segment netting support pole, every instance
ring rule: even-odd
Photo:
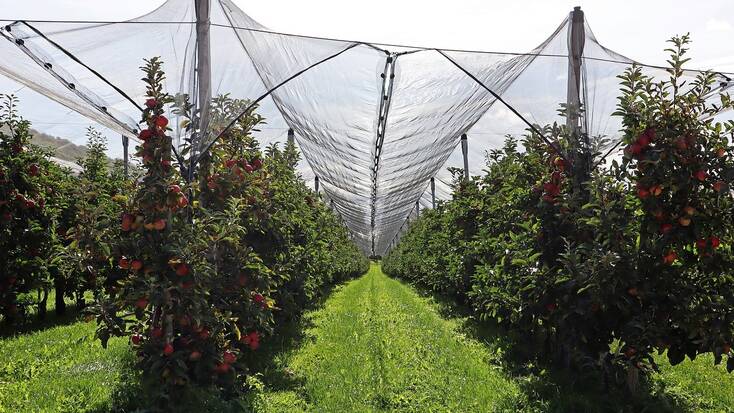
[[[123,168],[125,180],[129,178],[129,139],[126,135],[122,135],[123,158]]]
[[[319,185],[320,187],[319,177],[317,176],[315,176],[314,181],[315,191],[317,195],[319,192]]]
[[[435,187],[435,179],[433,176],[430,180],[431,195],[432,203],[432,208],[435,209],[436,207]]]
[[[419,201],[416,201],[416,217],[417,219],[420,215],[420,205]]]
[[[467,182],[469,179],[468,146],[467,134],[462,134],[461,137],[461,146],[463,158],[464,170],[464,177]]]
[[[584,14],[580,7],[575,7],[570,14],[571,23],[569,27],[568,40],[568,55],[569,63],[568,72],[566,125],[569,129],[575,132],[580,130],[581,89],[582,67],[582,59],[585,40],[584,18]]]
[[[590,170],[592,159],[588,134],[584,125],[582,111],[582,97],[584,92],[583,59],[585,40],[585,29],[584,14],[580,7],[575,7],[569,16],[570,22],[568,34],[568,73],[566,119],[566,125],[570,134],[569,145],[569,154],[572,161],[573,181],[573,190],[584,200],[588,200],[589,196],[586,184],[590,178]]]
[[[210,11],[211,9],[210,0],[194,0],[196,15],[196,42],[197,50],[196,58],[196,93],[197,99],[196,104],[198,123],[196,127],[198,131],[198,144],[194,149],[198,149],[206,142],[202,142],[203,137],[207,135],[209,124],[209,107],[212,96],[211,83],[211,61],[210,38]],[[190,162],[189,179],[193,179],[193,174],[194,162]],[[194,160],[194,154],[193,152],[190,159]]]
[[[287,137],[287,141],[288,145],[294,145],[295,135],[293,129],[288,129]]]

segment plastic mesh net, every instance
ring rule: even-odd
[[[312,182],[317,175],[326,200],[337,211],[366,253],[383,253],[411,215],[432,205],[430,179],[435,178],[435,199],[449,199],[451,177],[446,167],[464,168],[459,136],[468,134],[468,163],[470,172],[479,173],[484,165],[486,151],[502,146],[505,134],[522,134],[528,125],[495,97],[495,93],[530,122],[541,125],[566,122],[558,112],[559,104],[567,102],[569,87],[569,51],[573,26],[571,16],[544,42],[530,53],[495,53],[398,47],[275,33],[255,21],[228,0],[170,0],[146,16],[123,22],[62,22],[2,21],[0,73],[115,131],[134,138],[144,91],[139,68],[144,58],[160,56],[165,64],[167,92],[188,95],[197,108],[206,108],[208,98],[221,95],[252,100],[262,98],[258,110],[269,122],[257,135],[263,145],[285,141],[287,128],[293,129],[304,160],[299,167],[304,178]],[[618,76],[634,61],[600,46],[587,24],[583,24],[579,102],[584,106],[583,129],[592,136],[608,136],[613,146],[620,122],[612,116],[619,88]],[[177,141],[192,140],[198,154],[216,139],[222,127],[201,121],[193,134],[178,126],[184,120],[169,112]],[[643,66],[650,76],[668,76],[662,68]],[[721,75],[722,88],[728,87],[726,74]],[[204,19],[208,5],[209,21]]]

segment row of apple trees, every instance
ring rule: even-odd
[[[18,115],[17,100],[12,96],[0,96],[2,100],[0,108],[0,325],[5,332],[11,332],[29,320],[32,313],[43,319],[46,315],[49,292],[55,290],[55,312],[60,315],[65,314],[67,299],[75,299],[78,307],[85,306],[85,292],[98,291],[97,282],[100,265],[89,266],[76,256],[79,250],[87,248],[74,240],[85,230],[96,234],[102,231],[96,220],[108,220],[119,213],[120,192],[125,186],[122,165],[118,162],[111,166],[105,154],[107,148],[105,139],[93,129],[88,130],[88,153],[79,163],[83,169],[77,175],[50,160],[50,152],[30,143],[30,124]]]
[[[108,169],[103,137],[90,132],[90,154],[82,163],[83,171],[77,178],[53,165],[44,153],[28,144],[29,124],[18,117],[10,102],[2,115],[1,192],[0,306],[5,323],[21,321],[26,310],[39,304],[38,296],[52,288],[96,296],[88,311],[98,322],[97,334],[104,346],[112,336],[128,337],[146,381],[166,403],[192,385],[233,389],[243,382],[261,345],[274,333],[278,322],[295,316],[330,285],[365,272],[369,263],[351,240],[340,220],[302,180],[294,170],[300,156],[293,143],[261,151],[251,133],[264,120],[252,111],[239,119],[213,146],[200,163],[194,180],[187,184],[175,159],[166,108],[192,118],[186,96],[171,97],[163,89],[162,62],[156,58],[146,61],[144,68],[147,92],[136,154],[142,165],[135,178],[126,182],[118,168]],[[219,95],[211,104],[212,130],[222,132],[227,117],[242,110],[249,103]]]
[[[672,365],[704,353],[713,353],[716,364],[725,362],[729,371],[734,370],[734,227],[732,186],[734,179],[733,125],[714,122],[716,115],[733,107],[727,95],[711,98],[715,77],[707,72],[685,82],[682,69],[688,37],[673,38],[668,80],[657,82],[644,75],[639,67],[631,67],[622,75],[617,115],[623,119],[624,156],[600,166],[583,154],[595,152],[564,127],[547,127],[543,132],[552,139],[552,148],[532,132],[519,141],[509,136],[502,149],[490,152],[485,176],[465,182],[457,179],[453,200],[445,202],[416,221],[382,263],[385,271],[469,303],[480,318],[493,320],[538,351],[538,355],[581,370],[602,371],[636,388],[641,373],[656,369],[653,353],[665,353]]]

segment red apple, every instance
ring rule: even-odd
[[[257,350],[259,347],[259,342],[260,338],[258,333],[257,331],[253,331],[247,335],[247,340],[246,344],[248,344],[251,350]]]
[[[179,185],[173,184],[168,187],[169,192],[175,193],[176,194],[181,193],[181,189]]]
[[[560,189],[557,184],[551,183],[543,183],[543,188],[546,193],[551,196],[556,196],[560,194]]]
[[[230,367],[229,364],[225,363],[220,363],[215,367],[215,371],[220,374],[225,374],[229,371]]]
[[[677,254],[673,251],[671,250],[663,257],[663,261],[664,263],[669,265],[674,263],[675,262],[677,258]]]
[[[172,344],[170,343],[166,343],[163,350],[163,354],[167,356],[171,355],[174,351],[174,348]]]
[[[261,306],[263,306],[265,302],[265,298],[262,294],[256,293],[253,297],[253,301],[254,301]]]
[[[148,302],[147,298],[143,297],[141,298],[140,298],[136,301],[135,306],[141,309],[145,309],[148,305],[149,302]]]
[[[716,153],[716,156],[720,158],[722,158],[726,156],[726,150],[723,148],[719,148]]]
[[[138,334],[133,334],[131,337],[131,342],[135,345],[139,345],[142,341],[142,336]]]
[[[162,219],[160,219],[154,222],[154,229],[161,231],[165,229],[166,227],[166,220]]]
[[[716,181],[712,186],[715,192],[721,192],[725,186],[726,185],[725,182],[721,181]]]
[[[627,291],[629,295],[635,297],[639,295],[639,291],[634,287],[632,287],[627,290]]]
[[[152,98],[150,98],[146,100],[145,104],[147,107],[152,109],[153,108],[157,106],[157,102],[156,99]]]
[[[187,276],[190,272],[189,267],[185,264],[180,264],[176,266],[176,273],[177,275],[182,277]]]
[[[638,188],[637,191],[638,196],[640,199],[644,199],[648,197],[649,195],[649,191],[646,189],[642,188]]]
[[[566,167],[566,163],[562,157],[556,157],[554,160],[554,165],[560,169],[558,170],[564,171]]]
[[[132,216],[128,214],[124,214],[122,219],[121,230],[125,232],[129,232],[132,227],[134,220]]]
[[[166,128],[169,122],[167,118],[165,116],[161,115],[155,119],[155,125],[161,128]]]
[[[261,168],[263,163],[262,164],[262,160],[258,159],[256,159],[252,161],[252,165],[255,170],[256,168],[256,170]]]
[[[673,226],[672,225],[668,223],[665,223],[660,226],[660,232],[663,234],[667,234],[673,230]]]
[[[163,331],[160,327],[156,327],[151,330],[151,337],[155,338],[159,338],[163,336]]]
[[[680,217],[678,221],[681,226],[686,227],[690,225],[691,221],[692,220],[688,217],[684,216],[685,217]]]
[[[202,358],[202,353],[198,351],[195,350],[190,353],[189,358],[192,361],[197,361]]]
[[[152,137],[152,131],[149,129],[145,129],[141,131],[138,138],[144,141]]]
[[[718,248],[720,245],[720,240],[718,237],[714,236],[713,235],[710,239],[711,244],[714,249]]]
[[[119,268],[124,269],[129,269],[130,267],[130,263],[128,259],[124,257],[121,257],[118,263]]]
[[[228,364],[233,364],[236,360],[237,358],[235,354],[230,351],[225,351],[223,354],[223,361]]]
[[[133,260],[130,264],[130,268],[134,271],[138,271],[143,268],[143,263],[139,260]]]
[[[39,174],[40,170],[40,168],[38,164],[34,163],[30,165],[28,171],[29,175],[33,176],[37,176]]]
[[[708,176],[708,173],[704,170],[697,170],[699,171],[695,172],[695,178],[700,181],[702,182],[706,180]]]

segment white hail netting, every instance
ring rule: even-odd
[[[431,206],[430,177],[435,177],[437,200],[449,199],[451,178],[446,167],[463,168],[460,135],[468,134],[469,171],[477,174],[485,164],[485,152],[502,145],[505,134],[522,134],[528,126],[451,60],[504,99],[530,122],[541,125],[566,122],[556,111],[567,100],[571,19],[564,21],[552,36],[533,51],[525,54],[455,51],[385,46],[273,33],[246,15],[229,0],[210,0],[210,71],[211,97],[227,94],[234,98],[256,99],[275,88],[257,110],[268,122],[257,135],[262,145],[285,141],[287,128],[293,129],[305,160],[298,168],[309,183],[317,176],[327,199],[344,221],[365,252],[384,253],[415,209],[418,199],[422,208]],[[154,11],[139,18],[123,22],[0,22],[5,29],[0,40],[0,73],[119,133],[134,137],[145,92],[140,70],[144,58],[161,56],[166,74],[166,89],[170,94],[185,93],[198,105],[197,54],[197,0],[170,0]],[[600,46],[587,24],[585,28],[581,72],[581,100],[586,112],[581,122],[590,135],[616,136],[621,122],[612,116],[619,88],[617,76],[633,61]],[[202,130],[196,143],[200,150],[213,141],[221,125],[209,125],[216,130]],[[177,140],[189,138],[178,126],[182,120],[169,113]],[[649,74],[665,77],[664,70],[645,66]],[[307,68],[301,75],[280,84]]]

